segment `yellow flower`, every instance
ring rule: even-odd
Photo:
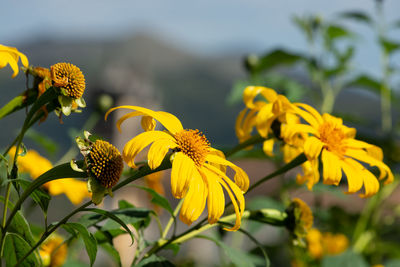
[[[312,258],[316,259],[320,259],[326,255],[337,255],[345,251],[348,247],[349,243],[348,239],[345,235],[338,233],[339,234],[334,234],[327,232],[322,234],[318,229],[312,228],[308,233],[306,238],[308,246],[308,251]]]
[[[287,209],[285,210],[288,215],[287,224],[287,228],[298,238],[302,238],[306,236],[308,231],[310,230],[313,224],[313,215],[311,210],[309,206],[302,200],[298,198],[294,198]]]
[[[62,237],[57,234],[53,233],[43,242],[39,249],[39,253],[41,258],[42,258],[43,265],[46,267],[59,267],[63,265],[66,259],[68,250],[67,245]]]
[[[272,156],[275,139],[280,137],[280,127],[282,123],[298,121],[298,117],[291,112],[293,110],[293,106],[287,98],[283,95],[278,94],[272,89],[259,86],[249,86],[244,91],[243,96],[243,100],[246,106],[239,114],[236,121],[235,130],[240,143],[245,141],[250,138],[255,127],[262,137],[267,138],[269,134],[273,133],[276,137],[267,139],[263,144],[263,149],[266,155]],[[264,100],[255,100],[260,94]]]
[[[61,88],[63,93],[67,96],[72,98],[77,99],[81,98],[84,92],[85,88],[85,80],[84,76],[81,71],[78,67],[72,64],[68,63],[58,63],[51,66],[51,76],[55,86]]]
[[[132,168],[136,167],[134,160],[138,153],[151,144],[148,154],[148,163],[151,169],[157,169],[170,149],[174,152],[171,157],[172,164],[171,179],[171,192],[176,199],[185,198],[180,213],[181,220],[189,225],[199,217],[203,211],[207,200],[208,206],[208,223],[216,223],[224,211],[225,202],[223,188],[227,191],[235,209],[236,217],[235,225],[229,230],[233,231],[239,229],[245,204],[243,193],[248,189],[249,181],[247,174],[240,168],[225,159],[221,152],[211,147],[205,136],[197,130],[188,130],[183,128],[181,122],[173,115],[165,112],[152,110],[135,106],[121,106],[108,110],[106,116],[115,109],[126,108],[134,111],[122,116],[117,123],[117,127],[128,118],[141,115],[151,117],[158,121],[165,127],[167,131],[159,131],[148,129],[126,143],[123,152],[124,161]],[[236,172],[234,183],[229,179],[224,171],[226,166],[230,167]]]
[[[387,165],[382,162],[383,158],[382,150],[378,147],[355,139],[356,130],[343,125],[342,119],[326,114],[321,115],[313,108],[304,104],[296,104],[299,108],[296,109],[296,113],[300,115],[308,124],[286,124],[282,126],[282,135],[286,143],[291,144],[298,134],[308,134],[304,144],[304,152],[312,169],[316,175],[310,175],[310,188],[314,184],[318,182],[319,176],[317,176],[318,170],[318,160],[320,155],[323,168],[323,179],[325,184],[339,185],[342,177],[342,170],[346,174],[348,183],[348,193],[354,193],[361,189],[364,184],[365,193],[359,195],[362,197],[368,197],[376,193],[379,189],[379,183],[376,177],[359,162],[361,162],[378,168],[380,172],[379,179],[387,177],[385,184],[393,182],[393,174]]]
[[[81,181],[71,178],[64,179],[59,179],[48,182],[43,185],[44,188],[47,189],[50,194],[55,196],[64,193],[69,199],[72,203],[76,205],[82,202],[83,198],[90,197],[90,195],[87,189],[86,182]],[[53,167],[52,163],[47,159],[43,157],[37,152],[33,150],[28,150],[24,156],[20,156],[17,158],[18,168],[19,172],[24,173],[28,173],[34,179],[35,179]],[[16,147],[12,147],[9,152],[10,157],[14,157],[16,149]]]
[[[0,44],[0,68],[4,68],[7,64],[9,64],[13,71],[12,79],[13,78],[19,73],[19,72],[18,62],[20,58],[23,66],[27,68],[29,65],[28,59],[27,58],[23,53],[19,52],[16,48],[12,47],[5,46]]]

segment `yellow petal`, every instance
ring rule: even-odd
[[[155,111],[145,108],[137,106],[133,106],[125,105],[123,106],[115,107],[107,111],[107,112],[105,116],[105,120],[106,120],[109,114],[114,110],[124,108],[133,110],[141,112],[146,115],[152,117],[160,122],[167,130],[173,134],[174,134],[184,129],[183,128],[182,125],[178,118],[171,114],[166,112],[159,111]]]
[[[361,164],[350,158],[345,158],[342,162],[342,166],[343,170],[346,175],[348,183],[348,192],[350,193],[354,193],[361,189],[361,188],[363,184],[363,175],[362,171],[364,168]]]
[[[275,156],[274,155],[273,150],[274,144],[275,142],[273,138],[271,138],[263,142],[263,150],[265,154],[271,157]]]
[[[318,111],[317,111],[312,107],[306,104],[300,103],[295,103],[294,106],[300,107],[304,109],[304,110],[298,108],[294,108],[296,113],[298,114],[306,121],[312,126],[317,129],[323,122],[323,118],[321,116]]]
[[[258,94],[262,94],[267,101],[271,102],[275,101],[277,94],[274,90],[269,88],[258,86],[249,86],[245,88],[243,95],[243,99],[244,103],[248,108],[252,109],[255,107],[254,103],[254,99]]]
[[[260,135],[266,138],[268,134],[271,130],[270,125],[271,127],[272,121],[277,117],[272,113],[272,109],[273,105],[269,103],[270,104],[265,104],[260,110],[257,115],[256,119],[256,123],[257,129]]]
[[[209,155],[210,154],[212,154],[224,159],[225,159],[225,156],[223,152],[214,148],[210,147]],[[212,165],[213,165],[218,168],[223,172],[226,173],[226,165],[217,164],[213,163],[209,163]]]
[[[126,119],[137,116],[143,115],[143,113],[142,112],[134,111],[135,112],[131,112],[124,115],[120,118],[118,120],[116,124],[116,126],[119,132],[121,132],[121,125]]]
[[[234,183],[223,173],[218,169],[213,166],[207,164],[207,168],[216,174],[217,174],[219,183],[224,187],[231,199],[236,214],[236,218],[235,225],[231,228],[224,228],[224,230],[233,231],[237,231],[240,227],[241,221],[241,217],[244,211],[245,205],[245,200],[242,192],[238,186]]]
[[[134,160],[138,153],[153,142],[159,139],[166,139],[175,140],[168,133],[160,131],[147,131],[149,132],[144,132],[136,136],[126,143],[123,150],[123,155],[122,155],[124,160],[131,168],[135,168],[136,166],[134,162]]]
[[[314,159],[318,157],[323,147],[323,143],[317,138],[313,136],[310,137],[306,139],[304,146],[304,152],[307,157],[310,158]]]
[[[351,138],[347,138],[342,141],[342,144],[349,148],[353,148],[357,149],[368,148],[372,147],[372,145],[366,142],[358,140]]]
[[[364,194],[360,194],[360,197],[364,197],[363,198],[372,196],[378,192],[380,186],[378,181],[374,175],[369,171],[365,169],[364,168],[362,176],[364,181],[364,186],[365,192]]]
[[[62,179],[64,186],[64,190],[63,190],[66,195],[73,204],[76,205],[80,204],[83,200],[83,199],[88,198],[90,197],[90,193],[88,191],[87,187],[87,183],[82,181],[76,180],[72,178],[67,178],[69,179]]]
[[[180,219],[185,223],[189,225],[194,221],[198,219],[198,218],[202,213],[205,207],[206,202],[208,193],[207,187],[202,177],[196,169],[193,173],[193,176],[190,182],[188,191],[185,197],[180,213]]]
[[[141,125],[144,130],[147,131],[152,131],[154,130],[156,126],[156,122],[152,117],[148,116],[143,116],[141,121]]]
[[[339,185],[342,176],[341,165],[341,160],[333,153],[325,149],[323,151],[322,149],[322,154],[321,158],[323,166],[323,179],[325,184],[335,185]]]
[[[151,169],[155,169],[160,166],[160,165],[165,157],[165,156],[169,150],[174,148],[177,146],[175,142],[173,140],[169,139],[159,139],[154,142],[151,146],[148,153],[148,162],[149,166]]]
[[[179,199],[184,197],[187,191],[188,186],[193,176],[193,172],[197,170],[193,160],[181,152],[176,152],[174,156],[172,164],[171,177],[171,192],[174,197]]]
[[[227,160],[216,155],[208,154],[205,160],[211,163],[214,163],[231,167],[235,172],[235,177],[234,177],[236,185],[244,192],[246,192],[249,186],[249,179],[247,174],[239,167]],[[205,165],[210,166],[210,163]]]
[[[219,182],[218,183],[219,178],[215,173],[211,171],[206,168],[201,168],[199,171],[203,178],[207,181],[208,193],[207,199],[208,213],[208,220],[210,224],[216,223],[223,214],[225,205],[225,199],[223,190]]]

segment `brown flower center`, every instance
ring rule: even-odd
[[[85,89],[85,80],[84,76],[79,68],[72,64],[68,63],[57,63],[51,67],[51,77],[54,82],[54,85],[63,89],[66,94],[70,97],[76,99],[80,98],[83,94]]]
[[[109,188],[115,185],[118,181],[122,173],[123,167],[123,162],[122,157],[120,153],[117,148],[105,141],[100,140],[96,140],[88,156],[90,164],[90,169],[102,186]]]
[[[175,138],[177,142],[178,146],[178,150],[182,152],[187,156],[193,160],[197,166],[201,166],[204,164],[206,157],[209,152],[210,148],[210,144],[207,139],[202,133],[197,130],[183,130],[175,134]]]

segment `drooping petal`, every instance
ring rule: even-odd
[[[306,139],[304,146],[304,151],[305,155],[309,158],[314,159],[318,157],[322,149],[324,144],[317,138],[313,136],[310,137]]]
[[[136,166],[134,162],[134,160],[138,153],[144,149],[146,147],[155,141],[159,139],[165,139],[174,140],[172,136],[165,132],[159,131],[147,131],[149,132],[144,132],[136,136],[126,143],[123,150],[123,154],[122,155],[124,160],[131,168],[135,168]]]
[[[275,91],[269,88],[258,86],[249,86],[245,88],[243,95],[243,99],[244,103],[248,108],[252,109],[255,107],[254,103],[254,99],[258,94],[262,94],[267,101],[271,102],[275,101],[277,94]]]
[[[160,166],[160,165],[165,157],[165,156],[169,150],[175,148],[177,145],[173,140],[169,139],[161,139],[154,141],[154,142],[151,146],[148,153],[148,162],[149,166],[151,169],[155,169]]]
[[[295,106],[303,108],[304,110],[298,108],[294,108],[295,112],[313,127],[318,129],[318,126],[322,124],[323,122],[323,120],[320,114],[312,107],[306,104],[300,103],[294,103]]]
[[[363,175],[362,171],[364,168],[361,164],[350,158],[345,158],[342,162],[342,166],[343,170],[346,175],[348,183],[348,192],[350,193],[354,193],[361,189],[361,188],[363,184]]]
[[[118,120],[116,123],[116,126],[119,132],[121,132],[121,125],[126,119],[137,116],[143,115],[143,113],[142,112],[134,111],[135,112],[131,112],[124,115],[120,118]],[[108,114],[107,115],[108,117]]]
[[[218,175],[211,171],[206,168],[201,168],[199,171],[203,178],[207,181],[208,193],[207,199],[208,213],[208,220],[210,224],[216,223],[223,214],[225,205],[225,198],[223,190],[218,180],[219,180]]]
[[[215,155],[221,158],[225,159],[225,156],[223,152],[217,149],[210,147],[209,155],[210,154]],[[219,164],[215,163],[211,163],[209,164],[213,165],[218,168],[224,173],[226,173],[226,165]]]
[[[194,161],[181,152],[178,152],[173,155],[172,169],[171,172],[171,192],[174,197],[179,199],[184,197],[187,191],[190,182],[193,176],[193,172],[197,171]]]
[[[272,113],[272,109],[273,105],[269,103],[263,106],[259,111],[256,118],[256,122],[257,130],[261,136],[266,137],[267,137],[269,132],[271,131],[270,127],[274,118],[277,117]]]
[[[141,125],[143,129],[143,130],[148,131],[152,131],[154,130],[156,126],[156,122],[152,117],[148,116],[143,116],[141,120]]]
[[[373,145],[369,146],[371,147],[366,148],[367,154],[372,157],[379,161],[383,161],[383,152],[381,148],[377,146]]]
[[[380,186],[378,181],[374,175],[369,171],[365,169],[361,172],[363,172],[362,176],[363,178],[365,192],[364,194],[360,194],[360,197],[367,198],[365,197],[369,197],[377,193],[379,189]]]
[[[243,194],[243,193],[239,187],[234,183],[223,173],[218,169],[213,166],[207,164],[207,168],[212,171],[217,175],[219,179],[219,183],[224,187],[230,197],[235,210],[236,215],[236,219],[235,224],[232,228],[226,229],[228,228],[224,228],[224,230],[233,231],[235,231],[240,228],[241,221],[241,217],[244,211],[245,205],[245,200]]]
[[[273,138],[271,138],[269,139],[264,141],[263,144],[263,150],[265,154],[271,157],[274,156],[273,150],[275,141]]]
[[[173,134],[174,134],[184,129],[181,123],[178,118],[171,114],[166,112],[159,111],[155,111],[145,108],[137,106],[133,106],[125,105],[124,106],[120,106],[112,108],[113,109],[108,110],[105,116],[106,120],[108,116],[113,110],[124,108],[141,112],[146,115],[152,117],[160,122],[167,130]]]
[[[323,151],[322,149],[322,154],[321,158],[323,166],[323,180],[325,184],[335,185],[338,186],[342,177],[341,164],[341,160],[333,153],[325,149]]]
[[[300,124],[285,124],[281,126],[281,137],[286,141],[290,143],[292,142],[293,144],[293,138],[294,140],[296,134],[303,133],[308,133],[318,136],[318,133],[316,129],[308,125]]]
[[[194,221],[198,219],[198,218],[202,213],[205,207],[206,202],[208,193],[207,185],[197,170],[193,171],[193,176],[190,182],[188,191],[185,197],[180,213],[180,219],[185,223],[189,225]]]
[[[394,177],[392,172],[388,166],[384,163],[383,162],[378,160],[371,156],[365,151],[360,149],[347,149],[345,155],[366,163],[367,163],[371,166],[375,166],[380,170],[380,174],[379,179],[382,179],[386,177],[385,184],[391,183],[393,181]]]
[[[214,163],[231,167],[235,172],[235,177],[234,177],[236,185],[244,192],[246,192],[249,186],[249,179],[247,174],[239,167],[227,160],[216,155],[208,154],[206,158],[206,160],[210,163]],[[208,166],[210,165],[209,163]],[[226,177],[225,173],[224,174]]]
[[[366,142],[350,138],[349,138],[342,140],[342,144],[349,148],[359,149],[368,148],[374,146]]]

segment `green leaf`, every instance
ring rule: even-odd
[[[344,38],[353,36],[353,34],[349,31],[343,27],[338,25],[329,25],[326,29],[326,33],[325,31],[326,36],[325,36],[329,42],[340,38]]]
[[[15,233],[6,233],[4,247],[4,256],[3,254],[5,260],[6,266],[14,266],[19,262],[17,261],[24,256],[30,251],[31,247],[24,239],[24,238],[19,235]],[[20,264],[17,266],[28,267],[37,266],[41,266],[39,259],[36,253],[32,253]]]
[[[347,19],[351,19],[356,21],[365,23],[370,24],[373,22],[369,15],[361,11],[348,11],[339,14],[339,17]]]
[[[102,230],[98,230],[94,235],[94,236],[99,244],[105,243],[109,242],[108,243],[112,244],[113,238],[118,236],[122,234],[126,234],[126,231],[121,229],[113,229],[111,230],[104,231]]]
[[[108,218],[114,221],[124,228],[130,235],[132,240],[132,245],[134,242],[134,238],[133,234],[129,228],[122,220],[112,213],[108,211],[95,208],[85,208],[87,209],[83,209],[83,211],[87,211],[95,213],[106,216]]]
[[[380,44],[384,49],[386,53],[390,54],[394,52],[400,48],[400,43],[395,41],[383,38],[382,37],[379,41]]]
[[[37,96],[37,91],[35,90],[27,90],[27,91],[20,95],[16,97],[9,102],[0,109],[0,119],[1,119],[12,113],[32,104],[36,100]]]
[[[173,251],[174,256],[176,256],[180,249],[180,244],[169,244],[163,248],[168,249],[169,249]]]
[[[367,267],[369,266],[362,256],[353,252],[349,250],[341,254],[334,256],[325,256],[323,259],[322,263],[322,267],[338,267],[336,266],[345,267]]]
[[[50,195],[39,188],[36,188],[30,195],[30,196],[41,208],[45,215],[46,214],[47,214],[48,207],[51,199],[51,196]],[[19,182],[24,190],[26,190],[29,186],[31,183],[31,181],[20,179]]]
[[[142,208],[126,208],[128,209],[118,210],[114,210],[110,212],[120,219],[126,224],[131,224],[136,228],[146,227],[149,225],[151,218],[150,219],[150,214],[154,212],[150,210]],[[115,222],[112,220],[109,220],[103,225],[102,230],[118,229],[121,226]]]
[[[152,196],[151,203],[152,203],[161,207],[165,209],[172,215],[173,213],[173,211],[167,199],[162,196],[152,189],[150,188],[134,185],[133,186],[143,190],[147,192]]]
[[[233,248],[227,245],[223,242],[209,236],[198,235],[196,237],[210,240],[223,249],[227,257],[231,260],[232,264],[233,264],[238,267],[254,267],[259,264],[263,262],[262,259],[260,263],[260,259],[258,256],[257,258],[247,253]]]
[[[114,246],[108,243],[102,243],[100,246],[111,256],[114,261],[118,266],[122,266],[121,261],[121,259],[119,253],[114,247]]]
[[[8,229],[8,231],[17,234],[21,237],[31,246],[35,245],[35,241],[29,225],[27,221],[23,215],[22,212],[18,211],[15,215]]]
[[[160,256],[158,256],[154,254],[153,254],[149,257],[144,259],[139,263],[131,266],[140,267],[171,267],[175,266],[175,265],[171,263],[171,262]]]
[[[97,242],[95,238],[92,233],[89,232],[86,227],[81,224],[77,223],[67,223],[62,227],[66,229],[70,228],[69,231],[74,230],[78,232],[81,236],[84,242],[90,261],[90,266],[92,266],[96,258],[97,250]]]
[[[15,214],[20,208],[23,202],[38,188],[44,184],[50,181],[59,179],[64,178],[82,178],[87,177],[87,173],[77,172],[71,169],[70,163],[66,163],[54,167],[48,171],[41,175],[32,182],[30,184],[28,188],[23,192],[15,206],[13,210],[10,214],[9,219],[12,218]],[[77,165],[82,165],[84,161],[80,161]],[[6,227],[8,223],[9,225],[9,220],[7,220]]]
[[[262,56],[257,63],[252,66],[252,71],[256,72],[267,71],[279,66],[284,65],[291,65],[298,62],[298,61],[303,60],[303,57],[297,54],[284,50],[280,49],[276,49]]]
[[[125,200],[119,200],[118,203],[119,210],[120,209],[135,208],[135,206],[127,201]]]
[[[33,129],[29,129],[31,130],[25,134],[25,138],[26,137],[32,140],[37,144],[44,148],[49,154],[53,155],[57,152],[58,148],[58,147],[57,143],[52,140],[51,138],[40,133]]]
[[[379,94],[381,89],[381,85],[378,81],[371,77],[367,75],[360,75],[349,82],[344,86],[345,88],[352,87],[364,88],[369,90],[375,93],[377,93]]]

